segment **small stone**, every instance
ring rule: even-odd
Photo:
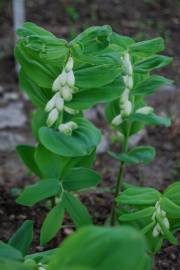
[[[15,215],[13,214],[12,213],[9,217],[9,220],[14,220],[15,219]]]
[[[97,147],[97,154],[102,154],[108,151],[109,149],[109,142],[107,134],[104,134],[102,137],[101,142]]]
[[[15,150],[17,144],[20,144],[25,142],[26,141],[25,137],[24,137],[20,134],[18,133],[5,131],[1,131],[0,134],[0,151],[3,151],[10,152],[14,150]]]

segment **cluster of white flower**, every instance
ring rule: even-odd
[[[64,105],[64,101],[71,101],[74,91],[75,83],[75,79],[73,69],[73,65],[74,65],[72,57],[69,57],[67,62],[63,70],[59,76],[55,79],[52,86],[52,91],[56,92],[53,97],[49,100],[45,108],[45,110],[49,113],[48,117],[47,122],[48,127],[52,126],[58,119],[59,115],[59,113],[63,111],[63,110],[70,114],[74,115],[75,114],[79,112]],[[71,135],[73,130],[77,128],[77,124],[75,122],[71,121],[64,124],[60,124],[58,128],[60,132],[61,132],[67,135]]]
[[[163,234],[163,232],[159,224],[156,219],[156,216],[159,216],[161,218],[164,225],[168,230],[170,227],[169,221],[166,215],[166,212],[160,208],[160,204],[159,201],[158,201],[155,206],[155,210],[152,216],[152,220],[156,222],[156,224],[154,228],[152,233],[153,237],[157,237],[161,234]]]
[[[120,110],[120,114],[115,117],[112,121],[112,124],[115,126],[119,126],[123,121],[123,117],[128,116],[132,111],[132,104],[130,100],[129,99],[129,95],[130,91],[133,87],[133,69],[129,53],[127,52],[125,52],[121,59],[122,61],[122,65],[124,69],[125,73],[125,76],[123,76],[123,79],[125,87],[124,91],[120,98],[120,105],[119,103]]]

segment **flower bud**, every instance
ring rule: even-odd
[[[158,237],[159,236],[161,231],[160,232],[158,224],[154,227],[153,232],[152,234],[154,238]]]
[[[55,104],[56,108],[58,111],[62,111],[64,106],[64,100],[61,98],[59,93],[56,94]]]
[[[78,125],[73,121],[71,121],[67,123],[69,127],[73,130],[78,128]]]
[[[72,134],[72,130],[70,126],[66,123],[64,124],[60,124],[58,128],[60,132],[66,134],[64,135],[68,135],[71,136]]]
[[[55,79],[52,86],[52,90],[55,91],[55,92],[60,90],[61,86],[64,86],[66,82],[66,76],[67,76],[64,70],[63,70],[61,74]]]
[[[129,97],[129,89],[127,88],[126,87],[120,98],[120,106],[126,102],[128,101]]]
[[[67,83],[69,87],[73,87],[75,84],[75,79],[73,71],[72,70],[68,72],[67,75]]]
[[[74,115],[79,113],[79,111],[77,110],[75,110],[66,106],[64,106],[64,110],[68,113]]]
[[[127,76],[123,76],[124,83],[127,88],[132,89],[133,87],[133,80],[132,76],[126,75]]]
[[[132,104],[129,100],[123,104],[122,108],[122,112],[123,116],[127,116],[131,113],[132,109]]]
[[[58,114],[59,114],[57,109],[55,108],[49,113],[48,117],[47,122],[48,127],[52,126],[56,121],[58,118]]]
[[[65,69],[65,70],[67,73],[73,69],[73,66],[74,62],[72,57],[69,57],[69,58],[66,64]]]
[[[66,85],[62,88],[61,92],[62,96],[65,101],[71,101],[72,97],[72,93],[70,88]]]
[[[55,106],[55,103],[56,99],[54,95],[48,102],[46,105],[45,110],[46,112],[50,112]]]
[[[168,230],[170,227],[169,221],[166,217],[163,219],[163,223]]]
[[[133,70],[131,62],[130,56],[128,52],[127,51],[124,55],[123,60],[123,64],[125,68],[126,72],[128,75],[132,75],[133,74]]]
[[[112,125],[117,126],[118,126],[123,122],[122,117],[120,114],[118,115],[117,116],[113,118],[112,123]]]
[[[151,107],[149,106],[145,106],[136,110],[136,113],[145,114],[146,115],[150,114],[155,110]]]

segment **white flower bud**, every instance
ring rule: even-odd
[[[127,88],[132,89],[133,87],[133,77],[132,76],[126,75],[127,76],[123,76],[124,83]]]
[[[128,101],[129,95],[129,89],[127,88],[126,87],[120,98],[120,106],[126,102]]]
[[[163,210],[161,210],[161,215],[162,217],[166,217],[166,212]]]
[[[62,96],[65,101],[71,101],[72,99],[72,93],[70,88],[66,85],[62,88],[61,92]]]
[[[56,94],[55,103],[56,108],[58,111],[62,111],[64,106],[64,100],[61,98],[59,93]]]
[[[68,123],[64,124],[60,124],[58,128],[60,132],[65,134],[66,135],[70,135],[68,136],[72,135],[72,130],[70,126],[69,127]]]
[[[73,130],[78,128],[78,125],[73,121],[71,121],[67,123],[69,127]]]
[[[56,121],[58,118],[58,114],[59,114],[57,109],[55,108],[49,113],[48,117],[47,122],[48,127],[52,126]]]
[[[69,58],[66,64],[65,69],[65,70],[67,73],[73,69],[73,66],[74,62],[72,57],[69,57]]]
[[[65,71],[63,70],[61,74],[55,79],[52,86],[52,90],[55,91],[55,92],[60,90],[61,86],[64,86],[66,82],[66,78],[67,76]]]
[[[170,227],[169,221],[166,217],[163,219],[163,223],[168,230]]]
[[[112,125],[117,126],[118,126],[123,122],[122,117],[120,114],[118,115],[117,116],[113,118],[112,123]]]
[[[68,113],[74,115],[79,113],[79,111],[77,110],[75,110],[66,106],[64,106],[64,110]]]
[[[128,52],[127,51],[124,55],[123,60],[123,64],[128,75],[132,75],[133,73],[133,68],[131,62],[130,56]]]
[[[154,238],[158,237],[159,236],[161,231],[159,229],[158,223],[154,228],[152,234]]]
[[[67,75],[67,83],[69,87],[74,87],[75,83],[75,79],[73,71],[72,70],[68,72]]]
[[[50,112],[55,106],[55,103],[56,99],[54,95],[48,102],[46,105],[45,110],[46,112]]]
[[[145,106],[145,107],[140,108],[136,110],[136,113],[145,114],[146,115],[150,114],[155,110],[153,108],[149,106]]]
[[[132,109],[132,104],[129,100],[123,104],[122,107],[122,112],[123,116],[127,116],[131,113]]]

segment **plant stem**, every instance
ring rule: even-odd
[[[115,226],[116,220],[116,211],[117,205],[116,198],[119,194],[122,188],[123,180],[122,182],[125,169],[125,162],[121,162],[120,164],[119,171],[117,177],[115,190],[114,195],[114,199],[112,209],[111,220],[110,224],[112,225],[110,226]],[[130,125],[129,124],[127,131],[127,133],[124,140],[123,147],[123,153],[126,153],[128,150],[128,141],[130,129]]]

